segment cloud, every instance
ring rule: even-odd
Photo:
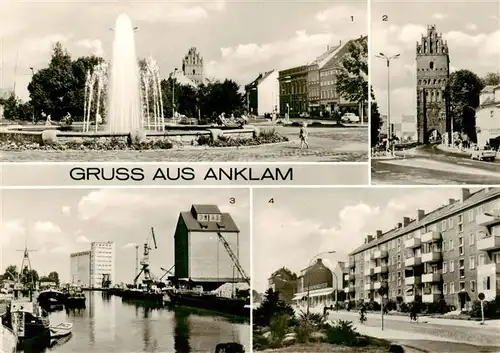
[[[124,249],[133,248],[138,245],[134,243],[128,243],[124,245],[123,246],[122,248]]]
[[[469,24],[466,24],[466,29],[472,31],[477,31],[478,28],[476,24],[471,23],[467,23]]]
[[[25,236],[25,230],[24,221],[20,219],[14,219],[12,220],[4,221],[0,223],[0,245],[3,247],[7,246],[13,239],[17,239]]]
[[[104,57],[105,54],[101,40],[97,39],[81,39],[83,40],[78,40],[75,44],[82,47],[82,48],[86,49],[86,51],[96,56]]]
[[[90,241],[87,237],[83,235],[79,235],[76,239],[76,242],[79,243],[90,243]]]
[[[63,206],[61,209],[61,213],[66,216],[70,215],[71,213],[71,208],[68,206]]]
[[[448,18],[449,16],[445,14],[438,13],[434,13],[432,16],[432,18],[438,20],[442,20]]]

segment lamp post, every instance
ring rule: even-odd
[[[310,276],[308,276],[307,281],[307,314],[309,314],[310,310]],[[334,251],[325,251],[327,252],[323,252],[319,253],[313,257],[309,263],[307,270],[308,269],[309,270],[312,265],[312,264],[316,258],[322,255],[329,254],[333,254],[336,252]],[[335,274],[336,279],[337,279],[337,283],[336,287],[338,288],[338,280],[336,276]]]
[[[379,55],[374,55],[378,58],[382,59],[386,61],[387,69],[387,150],[391,149],[390,148],[390,138],[392,137],[390,114],[390,61],[399,58],[400,54],[397,54],[392,56],[388,56],[383,53],[379,53]]]
[[[32,103],[32,123],[35,124],[35,115],[34,106]],[[34,68],[32,67],[30,67],[31,72],[32,76],[32,80],[33,80],[34,74]]]
[[[175,75],[178,70],[178,68],[175,68],[173,72],[171,73],[172,83],[172,118],[174,121],[175,117]]]

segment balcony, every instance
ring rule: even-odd
[[[422,257],[414,257],[416,256],[408,258],[405,261],[405,266],[408,267],[413,267],[418,266],[422,263],[421,258]]]
[[[381,282],[375,282],[373,286],[373,289],[376,290],[380,289],[381,287]]]
[[[442,281],[442,277],[441,273],[437,272],[435,273],[423,274],[422,277],[422,282],[425,283],[431,283],[440,282]]]
[[[424,263],[428,263],[437,262],[441,260],[441,257],[442,255],[440,251],[433,251],[429,253],[422,254],[422,262]]]
[[[405,280],[405,284],[408,285],[412,285],[419,284],[423,281],[422,280],[420,276],[414,276],[410,277],[406,277]]]
[[[421,235],[421,242],[424,243],[431,243],[437,241],[441,239],[441,233],[436,231],[431,231]]]
[[[373,256],[372,258],[374,259],[387,258],[389,252],[381,250],[376,250],[375,252],[374,250]]]
[[[374,289],[374,283],[369,283],[364,285],[364,290],[369,291]]]
[[[477,245],[477,249],[480,251],[488,251],[500,249],[500,237],[498,236],[489,236],[478,240]]]
[[[404,243],[405,248],[412,249],[417,248],[421,246],[421,239],[419,238],[410,238],[412,239],[407,239]]]
[[[478,225],[484,226],[488,227],[493,225],[500,224],[500,217],[492,215],[488,215],[484,213],[476,216],[476,221]]]
[[[426,294],[422,295],[422,302],[426,303],[430,303],[439,301],[441,294],[439,293],[433,293],[431,294]]]
[[[374,268],[374,273],[376,274],[387,273],[388,271],[388,266],[386,265],[380,265],[382,266],[378,266]]]

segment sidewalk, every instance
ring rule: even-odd
[[[493,329],[500,330],[500,320],[489,320],[485,321],[484,325],[480,325],[480,321],[464,320],[451,319],[439,318],[433,318],[425,316],[419,316],[419,322],[432,324],[449,326],[468,327],[482,327],[485,329]],[[336,313],[340,316],[342,316],[356,319],[360,316],[358,312],[348,312],[344,310],[340,310],[336,312],[331,312],[331,315],[335,315]],[[406,316],[392,315],[384,315],[384,320],[401,321],[408,322],[410,317]],[[380,319],[381,317],[380,313],[369,312],[367,315],[368,318],[373,318]]]

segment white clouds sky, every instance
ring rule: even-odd
[[[30,79],[30,67],[37,69],[43,68],[49,59],[52,43],[60,40],[73,56],[96,54],[111,58],[112,32],[107,29],[113,27],[117,15],[125,11],[139,28],[136,34],[137,54],[142,57],[151,55],[157,59],[162,77],[167,77],[174,68],[181,66],[181,60],[191,46],[196,46],[204,57],[207,75],[216,78],[231,78],[242,84],[248,83],[261,72],[273,69],[284,69],[310,61],[323,52],[330,45],[367,34],[366,3],[361,1],[338,2],[334,1],[269,1],[219,1],[181,2],[172,1],[124,2],[19,2],[0,0],[0,34],[3,38],[3,86],[12,87],[15,78],[17,92],[23,99],[27,98],[26,86]]]
[[[422,35],[427,33],[427,25],[434,24],[439,32],[448,43],[450,54],[450,65],[453,71],[461,69],[468,69],[482,77],[489,72],[498,72],[500,67],[500,24],[499,15],[500,7],[498,2],[493,0],[472,2],[442,1],[433,2],[425,1],[414,2],[405,0],[396,2],[374,0],[371,6],[372,10],[371,47],[373,53],[383,52],[388,55],[401,54],[400,58],[391,62],[391,116],[399,116],[406,114],[416,115],[416,68],[415,64],[416,46]],[[371,58],[371,73],[374,92],[382,114],[387,114],[387,71],[385,62],[376,58]],[[380,21],[383,15],[388,15],[388,22]]]
[[[23,250],[26,240],[29,248],[37,251],[30,254],[33,267],[41,274],[47,274],[52,271],[58,271],[64,280],[69,280],[70,252],[90,250],[90,241],[114,241],[116,245],[116,266],[117,280],[126,282],[131,280],[135,266],[135,244],[143,245],[153,225],[157,237],[158,249],[151,253],[151,261],[153,272],[160,273],[159,267],[170,267],[173,263],[173,237],[179,213],[190,209],[191,204],[217,204],[222,211],[230,213],[241,230],[240,259],[243,267],[250,273],[249,228],[249,191],[245,189],[202,189],[190,188],[153,190],[149,189],[63,190],[5,190],[1,192],[0,225],[0,273],[7,265],[14,264],[20,266],[23,254],[17,250]],[[228,203],[231,196],[237,200],[235,204]]]
[[[306,267],[313,256],[321,252],[335,250],[338,261],[346,261],[348,253],[362,244],[366,235],[375,233],[377,229],[386,231],[391,229],[406,216],[416,219],[417,209],[432,210],[447,203],[449,198],[460,198],[460,188],[425,189],[421,188],[350,188],[348,189],[265,189],[255,190],[254,196],[253,229],[253,279],[256,291],[265,291],[269,275],[278,268],[285,266],[296,272]],[[269,198],[274,198],[274,203],[268,203]]]

